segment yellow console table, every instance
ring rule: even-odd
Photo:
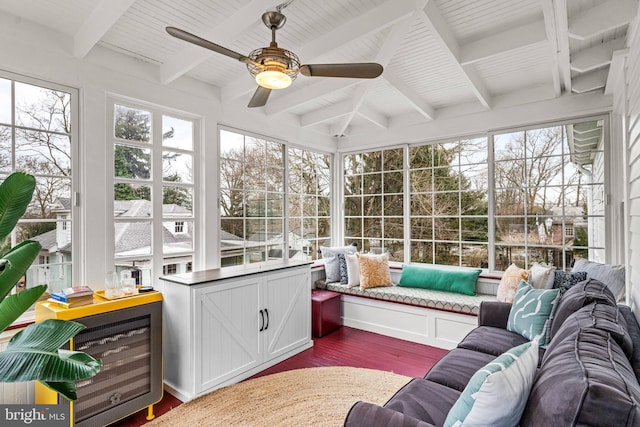
[[[103,361],[102,369],[95,377],[77,383],[78,400],[70,402],[37,381],[35,387],[35,399],[37,404],[70,404],[70,425],[80,427],[106,425],[147,407],[148,411],[147,419],[153,419],[153,405],[162,399],[163,389],[162,346],[162,296],[160,292],[153,291],[115,300],[108,300],[96,294],[93,304],[66,309],[49,302],[38,303],[36,307],[36,321],[51,319],[72,320],[87,326],[69,342],[68,349],[83,351]]]

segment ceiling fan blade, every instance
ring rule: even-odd
[[[173,27],[168,26],[166,29],[167,33],[175,37],[221,54],[232,58],[244,63],[253,63],[253,61],[249,58],[236,52],[199,37],[183,30]]]
[[[265,105],[268,99],[272,89],[265,88],[261,86],[258,86],[253,96],[248,105],[251,108],[256,107],[260,107]]]
[[[362,78],[374,78],[379,76],[383,71],[382,65],[375,63],[347,63],[345,64],[312,64],[302,65],[300,68],[300,73],[306,76],[333,77]]]

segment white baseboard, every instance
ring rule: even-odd
[[[343,325],[401,339],[446,349],[453,349],[473,329],[477,326],[477,316],[443,311],[439,310],[353,296],[343,294],[341,297]]]

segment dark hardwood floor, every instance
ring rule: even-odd
[[[257,377],[294,369],[327,366],[350,366],[388,371],[412,377],[422,377],[439,358],[446,353],[446,350],[401,340],[342,326],[340,329],[321,338],[315,338],[313,347],[276,365],[252,377]],[[163,398],[154,408],[155,415],[159,416],[179,405],[180,401],[166,392]],[[112,425],[122,427],[136,427],[146,423],[147,410],[143,410]]]

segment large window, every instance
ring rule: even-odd
[[[112,138],[113,142],[114,244],[115,272],[130,270],[138,284],[153,285],[152,279],[164,272],[178,273],[187,271],[194,260],[194,243],[196,220],[194,213],[195,194],[194,163],[196,125],[193,120],[153,108],[120,103],[116,101],[112,104],[113,118]]]
[[[488,268],[488,199],[487,138],[476,138],[444,143],[411,147],[410,152],[410,215],[411,261],[428,263],[482,267]]]
[[[220,255],[222,267],[228,266],[287,259],[316,260],[318,245],[329,244],[330,228],[330,169],[331,156],[286,146],[284,143],[229,129],[220,129]]]
[[[345,185],[345,242],[357,244],[359,250],[376,253],[389,252],[392,260],[403,261],[404,251],[403,235],[404,221],[403,214],[404,156],[402,147],[394,149],[346,155],[344,159]]]
[[[2,252],[27,239],[38,241],[43,246],[40,254],[16,287],[17,291],[39,284],[47,284],[49,293],[74,284],[73,251],[75,247],[77,207],[73,202],[76,183],[73,177],[77,155],[77,90],[27,78],[1,73],[0,78],[0,181],[12,172],[20,170],[36,176],[36,187],[31,204],[7,241],[2,242]]]
[[[527,269],[536,261],[568,270],[578,256],[605,263],[605,176],[605,119],[596,118],[557,125],[515,131],[491,133],[484,137],[409,146],[397,149],[348,154],[344,156],[344,191],[345,243],[357,242],[362,250],[370,252],[389,251],[392,260],[475,267],[504,271],[512,262]],[[402,186],[404,174],[408,174],[408,186]],[[403,228],[405,216],[410,224]],[[406,152],[408,165],[402,161]]]

